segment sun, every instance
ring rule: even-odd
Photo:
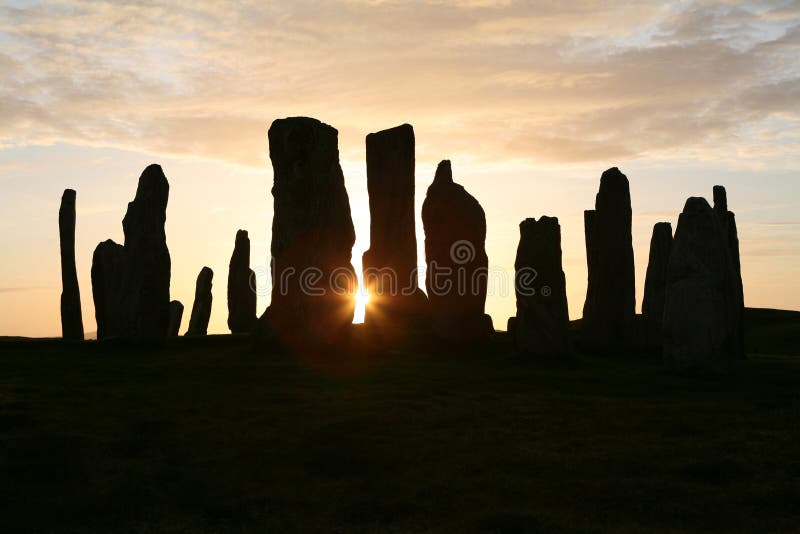
[[[366,307],[369,301],[369,294],[366,289],[359,285],[359,287],[355,295],[355,310],[353,323],[359,324],[364,322],[365,314]]]

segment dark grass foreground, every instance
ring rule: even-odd
[[[94,345],[4,343],[0,349],[0,532],[48,531],[133,532],[449,531],[453,532],[763,530],[795,531],[800,523],[800,358],[756,355],[725,382],[672,376],[654,360],[581,359],[557,365],[515,360],[502,340],[484,353],[449,358],[421,353],[347,358],[349,362],[330,366],[252,353],[243,339],[211,337],[203,342],[177,342],[159,353],[113,352]]]

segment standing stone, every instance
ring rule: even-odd
[[[121,337],[121,325],[119,312],[123,274],[125,266],[125,256],[124,247],[110,239],[98,244],[93,253],[91,272],[92,288],[97,328],[97,339],[101,340],[117,338]]]
[[[738,340],[736,348],[739,358],[745,358],[744,339],[744,307],[743,284],[741,272],[741,265],[738,232],[734,213],[728,210],[727,193],[723,186],[717,185],[713,187],[714,210],[723,225],[726,241],[736,275],[735,282],[736,300],[733,304],[737,311],[738,318],[737,333]]]
[[[487,289],[488,261],[485,249],[486,223],[484,211],[476,199],[460,185],[453,182],[450,160],[444,160],[438,166],[433,183],[429,186],[422,209],[427,267],[426,286],[431,317],[431,325],[438,336],[447,341],[461,343],[484,340],[493,333],[492,319],[484,313]]]
[[[170,302],[169,312],[170,310],[170,320],[168,332],[168,337],[178,337],[184,309],[183,305],[180,301],[174,300]]]
[[[237,230],[234,250],[229,265],[227,293],[228,307],[228,326],[232,333],[244,333],[252,331],[257,319],[256,312],[257,298],[255,282],[255,273],[250,267],[250,242],[247,230]]]
[[[213,271],[208,267],[203,267],[198,275],[196,283],[196,290],[189,324],[186,336],[206,336],[210,318],[213,298],[212,291]]]
[[[80,297],[75,258],[76,192],[71,189],[66,189],[63,194],[59,211],[60,258],[61,262],[62,288],[60,307],[61,311],[62,335],[64,339],[82,341],[84,337]]]
[[[568,309],[565,276],[562,265],[561,234],[558,218],[544,216],[537,221],[533,218],[529,218],[520,223],[520,239],[515,262],[515,286],[517,317],[510,327],[517,349],[522,352],[542,356],[561,356],[570,354]]]
[[[667,222],[659,222],[654,226],[650,244],[649,259],[645,282],[642,310],[645,332],[645,342],[648,349],[661,349],[661,332],[665,300],[666,296],[667,269],[673,243],[673,238],[671,224]]]
[[[268,133],[270,154],[274,173],[274,211],[271,248],[272,300],[258,329],[274,332],[287,348],[301,348],[310,344],[334,342],[347,332],[353,320],[357,279],[350,259],[355,236],[348,197],[339,160],[337,129],[312,118],[294,117],[273,121]]]
[[[586,348],[597,350],[626,350],[632,346],[635,321],[635,277],[632,241],[632,218],[631,201],[628,178],[615,167],[605,171],[602,176],[595,209],[584,213],[588,274],[588,285],[583,317],[583,342]]]
[[[412,125],[405,124],[400,126],[368,135],[366,139],[367,181],[370,211],[370,248],[363,255],[364,280],[370,299],[365,315],[365,324],[372,330],[389,337],[402,332],[412,325],[421,323],[427,306],[426,295],[418,288],[417,249],[415,226],[415,140]]]
[[[122,283],[120,311],[122,335],[128,342],[161,344],[165,339],[169,325],[169,295],[171,262],[165,234],[166,211],[169,193],[169,184],[160,166],[153,164],[146,168],[140,176],[135,198],[129,204],[123,223],[125,238],[125,266]]]
[[[678,370],[687,371],[720,372],[727,370],[738,355],[738,317],[734,303],[737,297],[735,267],[728,249],[725,226],[705,199],[694,197],[688,199],[679,220],[668,265],[667,284],[663,329],[664,339],[663,353],[665,360]]]

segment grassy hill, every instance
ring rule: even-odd
[[[746,308],[745,313],[745,345],[748,353],[771,354],[800,355],[800,312],[795,311],[753,308]]]
[[[800,358],[756,356],[743,363],[732,377],[718,381],[672,376],[656,361],[639,359],[578,359],[562,362],[532,362],[512,356],[502,334],[489,348],[451,356],[430,354],[419,348],[388,354],[365,352],[308,359],[253,353],[246,338],[214,336],[201,340],[177,340],[161,352],[115,351],[93,343],[0,342],[0,531],[172,532],[419,531],[492,532],[570,531],[796,530],[800,512]]]

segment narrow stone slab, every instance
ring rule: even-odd
[[[584,214],[587,255],[588,279],[587,294],[584,306],[582,341],[585,347],[591,350],[627,350],[632,346],[635,328],[635,274],[632,241],[632,219],[631,200],[628,179],[617,167],[605,171],[602,176],[594,210]]]
[[[206,336],[211,313],[213,298],[212,294],[213,272],[209,267],[203,267],[198,275],[196,283],[196,290],[189,324],[186,336]]]
[[[63,339],[82,341],[84,337],[80,296],[75,257],[76,196],[76,192],[71,189],[66,189],[62,196],[59,214],[60,255],[61,263],[62,289],[60,303],[62,330]]]
[[[663,319],[664,307],[666,296],[667,270],[673,242],[673,237],[671,224],[667,222],[659,222],[654,225],[650,245],[649,258],[645,282],[642,312],[645,330],[645,339],[646,347],[652,351],[660,351],[662,335],[661,331]]]
[[[309,344],[334,342],[348,332],[353,320],[357,280],[351,257],[355,236],[348,197],[339,160],[337,130],[315,119],[303,117],[274,120],[269,130],[269,146],[274,175],[272,192],[274,203],[271,250],[272,260],[272,299],[264,318],[270,325],[259,325],[260,329],[276,333],[284,346],[301,348]]]
[[[417,245],[415,227],[415,140],[412,125],[404,125],[370,134],[366,138],[367,180],[370,211],[370,248],[363,255],[363,267],[364,279],[370,298],[365,314],[365,323],[370,331],[382,337],[391,339],[404,334],[409,328],[418,327],[423,324],[427,308],[427,298],[418,286]]]
[[[227,293],[228,307],[228,326],[232,333],[243,333],[250,332],[255,326],[257,318],[256,312],[257,298],[254,272],[250,267],[250,242],[247,230],[237,230],[234,249],[229,265]]]
[[[122,327],[120,313],[120,304],[123,274],[125,267],[125,254],[123,246],[109,239],[97,245],[93,253],[91,274],[93,298],[97,328],[97,340],[120,338],[122,333]]]
[[[569,322],[565,275],[562,267],[561,231],[557,218],[544,216],[539,219],[529,218],[520,223],[520,239],[515,262],[515,287],[517,314],[515,321],[509,323],[509,329],[513,334],[516,348],[523,353],[546,357],[568,355],[571,351],[569,337]]]

